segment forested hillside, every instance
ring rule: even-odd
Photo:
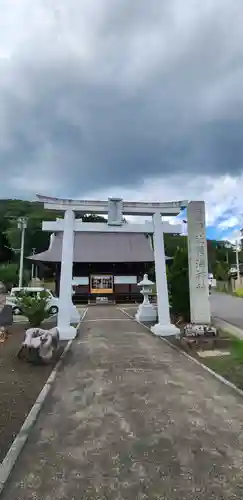
[[[24,216],[27,220],[27,225],[25,241],[25,256],[31,255],[33,250],[38,253],[47,249],[49,245],[50,234],[42,231],[42,220],[54,220],[58,217],[62,217],[64,215],[56,211],[45,210],[43,204],[39,202],[32,202],[20,200],[1,199],[0,202],[0,263],[9,262],[12,262],[19,259],[20,240],[21,236],[18,227],[18,219]],[[101,217],[95,216],[86,216],[85,219],[94,221],[101,220],[105,220]]]
[[[59,214],[49,211],[45,211],[42,203],[36,202],[31,202],[19,200],[4,200],[0,200],[0,258],[1,262],[14,261],[17,257],[20,246],[20,231],[18,228],[18,217],[27,217],[27,226],[25,242],[25,255],[30,255],[34,249],[38,252],[44,250],[48,247],[49,237],[48,233],[42,232],[41,228],[42,220],[54,220]]]
[[[42,231],[41,226],[43,220],[55,220],[56,217],[63,215],[55,211],[45,210],[42,203],[38,202],[32,202],[20,200],[2,199],[0,202],[0,263],[11,262],[18,262],[19,258],[20,240],[20,231],[18,228],[18,217],[27,217],[27,226],[25,242],[25,255],[27,256],[31,254],[33,250],[38,253],[48,248],[49,242],[49,234]],[[209,271],[213,272],[218,278],[224,279],[225,274],[230,266],[235,263],[235,254],[233,249],[226,249],[223,242],[208,240]],[[177,236],[166,234],[165,239],[166,254],[173,257],[178,247],[187,247],[187,240],[186,236]],[[86,216],[85,218],[92,221],[103,220],[100,216]],[[240,260],[243,261],[243,255],[240,255]]]

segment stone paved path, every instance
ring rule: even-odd
[[[59,374],[52,393],[49,397],[2,497],[5,500],[95,500],[212,500],[237,500],[243,498],[243,398],[225,386],[204,370],[136,323],[114,307],[90,307],[82,327],[81,332],[65,362],[64,368]]]

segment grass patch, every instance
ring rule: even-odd
[[[236,335],[232,333],[232,332],[225,329],[224,330],[217,328],[217,331],[220,338],[227,338],[232,340],[232,343],[237,340],[237,339]]]
[[[243,390],[243,341],[235,336],[232,332],[221,329],[218,329],[218,340],[212,349],[221,350],[226,350],[231,353],[226,356],[219,356],[202,358],[197,354],[198,348],[189,348],[173,337],[168,338],[169,342],[175,345],[193,357],[194,357],[203,364],[235,385],[239,388]],[[205,350],[206,346],[201,342],[200,349]]]
[[[191,356],[195,358],[200,362],[238,387],[238,388],[243,390],[243,340],[239,338],[233,333],[225,329],[217,328],[218,335],[214,344],[207,348],[218,350],[225,350],[231,353],[226,356],[217,356],[201,358],[198,354],[198,350],[207,350],[206,343],[205,345],[201,338],[201,343],[194,347],[186,344],[174,337],[168,337],[168,341]]]
[[[203,363],[214,371],[228,380],[237,386],[238,388],[243,389],[243,341],[235,338],[231,335],[232,341],[230,347],[231,354],[227,357],[221,356],[223,357],[204,358]]]

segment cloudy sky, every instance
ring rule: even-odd
[[[164,201],[183,199],[204,199],[207,204],[208,234],[227,239],[243,219],[243,32],[242,28],[243,0],[106,0],[2,0],[0,18],[0,165],[1,171],[0,196],[34,199],[36,192],[57,196],[81,198],[86,197],[105,198],[109,195],[120,196],[126,199]]]

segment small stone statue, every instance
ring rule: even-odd
[[[55,351],[57,350],[59,342],[59,335],[58,328],[56,327],[49,330],[45,330],[40,328],[31,328],[27,330],[25,334],[25,338],[20,349],[18,353],[18,358],[34,364],[46,364],[51,363],[54,357]]]

